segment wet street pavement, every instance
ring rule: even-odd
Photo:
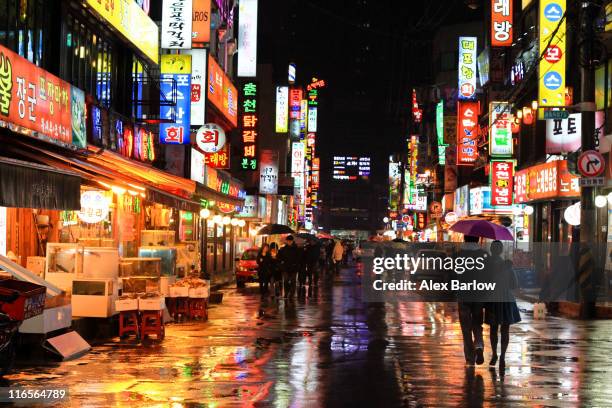
[[[361,290],[353,270],[345,270],[333,284],[324,285],[309,298],[292,301],[261,301],[255,286],[239,291],[230,288],[224,292],[223,303],[210,308],[210,321],[169,324],[164,342],[151,341],[141,344],[116,338],[95,346],[89,354],[74,361],[22,369],[8,378],[10,386],[69,387],[70,399],[63,406],[98,407],[268,406],[276,407],[363,406],[372,407],[515,406],[610,406],[612,402],[612,321],[585,322],[549,317],[544,321],[532,321],[527,304],[520,304],[524,321],[512,327],[506,369],[502,373],[485,365],[466,369],[462,352],[461,335],[454,305],[425,303],[369,304],[361,302]],[[486,337],[486,363],[490,351]]]

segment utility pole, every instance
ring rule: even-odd
[[[577,48],[579,54],[578,59],[580,66],[580,101],[583,105],[582,116],[582,152],[595,149],[595,66],[599,57],[595,51],[597,36],[595,29],[596,17],[601,9],[601,0],[580,0],[580,42]],[[595,187],[589,186],[581,186],[581,195],[580,253],[577,266],[577,279],[580,290],[581,310],[581,318],[588,318],[593,317],[595,307],[593,274],[594,258],[594,252],[593,243],[597,244],[596,209],[594,203]]]

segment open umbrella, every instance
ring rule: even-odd
[[[299,233],[294,236],[296,237],[302,239],[311,243],[315,243],[315,244],[320,242],[319,237],[318,239],[315,235],[308,233]]]
[[[289,227],[285,225],[279,224],[268,224],[263,227],[257,232],[257,235],[265,235],[286,234],[294,234],[295,232]]]
[[[512,241],[514,238],[508,229],[501,225],[496,224],[486,220],[460,220],[451,226],[450,230],[461,233],[465,235],[480,237],[498,240]]]

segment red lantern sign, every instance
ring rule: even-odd
[[[458,101],[457,140],[457,164],[472,165],[478,157],[478,126],[479,102],[464,102]]]

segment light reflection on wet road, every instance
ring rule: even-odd
[[[361,302],[361,292],[352,270],[344,270],[341,279],[322,288],[310,298],[288,302],[261,301],[254,286],[243,291],[227,290],[222,304],[211,309],[209,322],[171,324],[162,343],[152,341],[141,345],[115,339],[99,345],[88,355],[74,361],[27,369],[8,377],[12,386],[69,386],[72,399],[64,406],[97,407],[267,406],[276,407],[361,406],[559,406],[609,406],[612,402],[612,321],[582,322],[550,317],[545,321],[533,321],[524,313],[524,323],[513,326],[505,373],[485,366],[465,369],[456,310],[453,304],[412,303],[394,304],[367,304]]]

